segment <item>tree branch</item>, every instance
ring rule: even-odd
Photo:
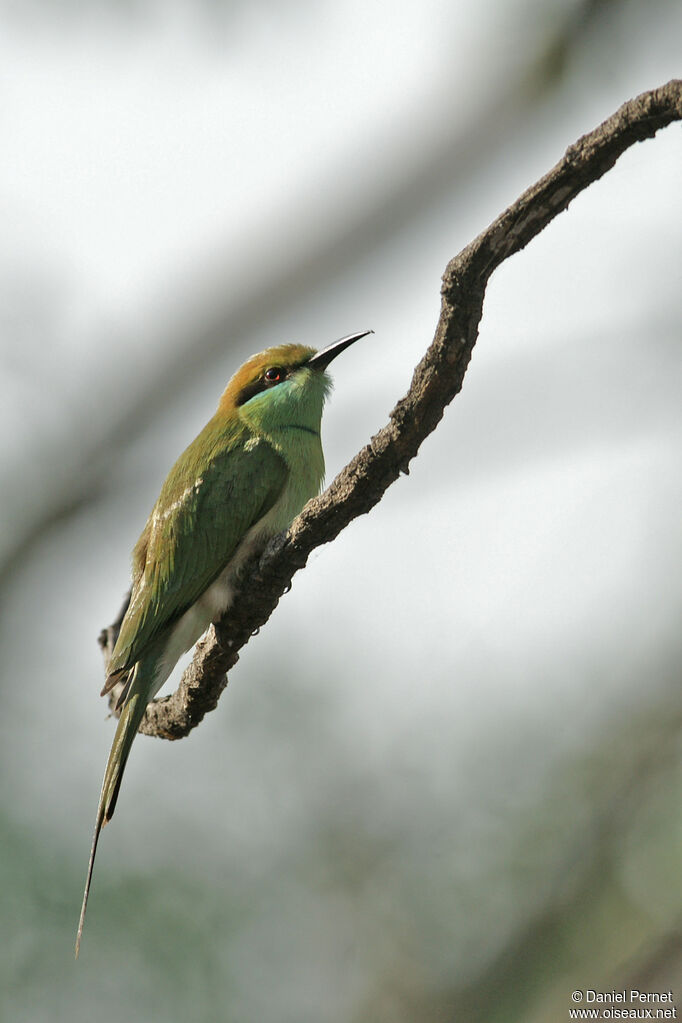
[[[441,312],[432,344],[416,368],[409,391],[395,406],[388,422],[355,457],[320,496],[310,501],[286,532],[274,538],[261,556],[245,568],[243,585],[227,615],[197,644],[195,655],[174,694],[151,702],[139,731],[173,740],[186,736],[216,704],[227,683],[226,673],[236,664],[240,650],[269,617],[297,571],[304,566],[313,549],[334,539],[351,520],[373,508],[417,453],[423,440],[435,429],[449,403],[460,390],[478,333],[486,287],[493,270],[543,230],[580,192],[603,175],[632,144],[653,136],[661,128],[682,117],[682,81],[675,80],[626,102],[614,115],[568,148],[562,159],[447,265],[443,278]],[[112,626],[100,639],[106,656],[117,630]]]

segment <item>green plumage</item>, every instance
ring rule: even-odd
[[[148,703],[170,675],[179,657],[196,642],[209,624],[228,610],[243,562],[276,533],[286,528],[307,501],[319,492],[325,470],[320,435],[321,412],[331,383],[324,369],[333,357],[364,334],[348,336],[319,353],[298,344],[273,347],[249,359],[229,382],[215,415],[172,467],[133,553],[131,600],[110,660],[103,695],[123,681],[117,707],[121,712],[102,785],[76,943],[78,954],[100,829],[113,815],[129,753]]]
[[[223,423],[215,416],[178,460],[164,483],[158,500],[134,551],[134,590],[108,669],[109,676],[134,666],[150,642],[188,610],[224,569],[247,531],[270,510],[282,492],[288,476],[287,466],[281,455],[266,441],[248,448],[251,432],[241,421]]]

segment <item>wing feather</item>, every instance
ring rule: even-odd
[[[215,416],[173,466],[163,486],[158,500],[133,553],[133,592],[108,669],[109,676],[127,669],[138,661],[150,643],[185,612],[223,571],[246,532],[274,505],[285,485],[288,472],[284,459],[263,439],[251,444],[249,432],[240,423],[227,430],[222,422]]]

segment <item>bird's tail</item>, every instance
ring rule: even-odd
[[[124,771],[132,744],[145,711],[148,699],[148,685],[143,685],[139,676],[142,665],[137,663],[128,698],[122,710],[106,767],[98,806],[93,840],[88,867],[74,955],[78,957],[98,841],[102,827],[112,818],[116,804]]]

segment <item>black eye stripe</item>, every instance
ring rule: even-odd
[[[267,367],[261,375],[255,380],[245,386],[239,393],[236,399],[236,405],[241,406],[261,392],[270,389],[277,384],[288,378],[302,363],[286,368],[279,366],[273,366]],[[277,374],[277,376],[270,376],[267,374]]]

